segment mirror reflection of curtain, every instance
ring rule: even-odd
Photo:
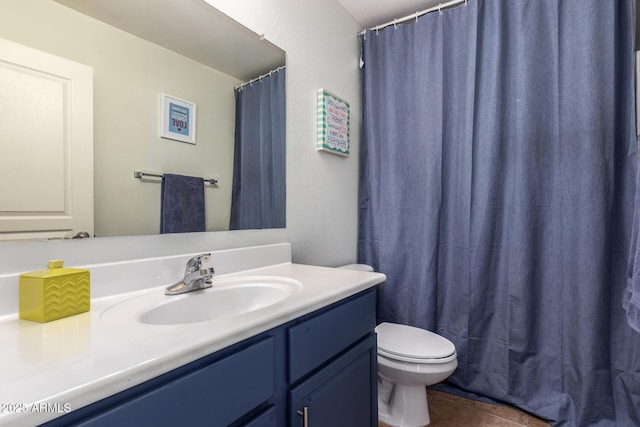
[[[270,228],[285,228],[286,213],[285,138],[285,69],[280,70],[260,79],[236,89],[236,117],[233,179],[230,230]]]

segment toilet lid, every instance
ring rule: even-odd
[[[454,344],[445,338],[432,332],[422,329],[410,326],[391,323],[382,323],[375,328],[378,338],[378,349],[388,354],[399,356],[404,358],[421,359],[436,359],[448,357],[455,353],[455,348]]]

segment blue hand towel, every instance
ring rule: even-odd
[[[162,179],[161,196],[161,213],[160,229],[161,234],[168,233],[197,232],[205,231],[204,183],[202,178],[171,174],[164,174]]]

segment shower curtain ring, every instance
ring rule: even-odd
[[[465,0],[465,4],[464,4],[466,8],[468,1],[469,0]]]
[[[439,15],[442,15],[442,5],[441,2],[438,6]]]
[[[397,25],[396,24],[397,20],[395,19],[394,18],[393,25],[394,25],[394,29],[397,29]]]
[[[416,12],[415,17],[415,21],[417,24],[418,20],[418,12]]]

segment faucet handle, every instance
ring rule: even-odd
[[[187,261],[186,268],[186,273],[194,272],[200,270],[203,262],[208,262],[210,259],[211,253],[206,253],[194,257]]]
[[[212,253],[207,253],[196,256],[195,258],[200,264],[201,266],[202,262],[207,262],[210,260],[211,254]]]

